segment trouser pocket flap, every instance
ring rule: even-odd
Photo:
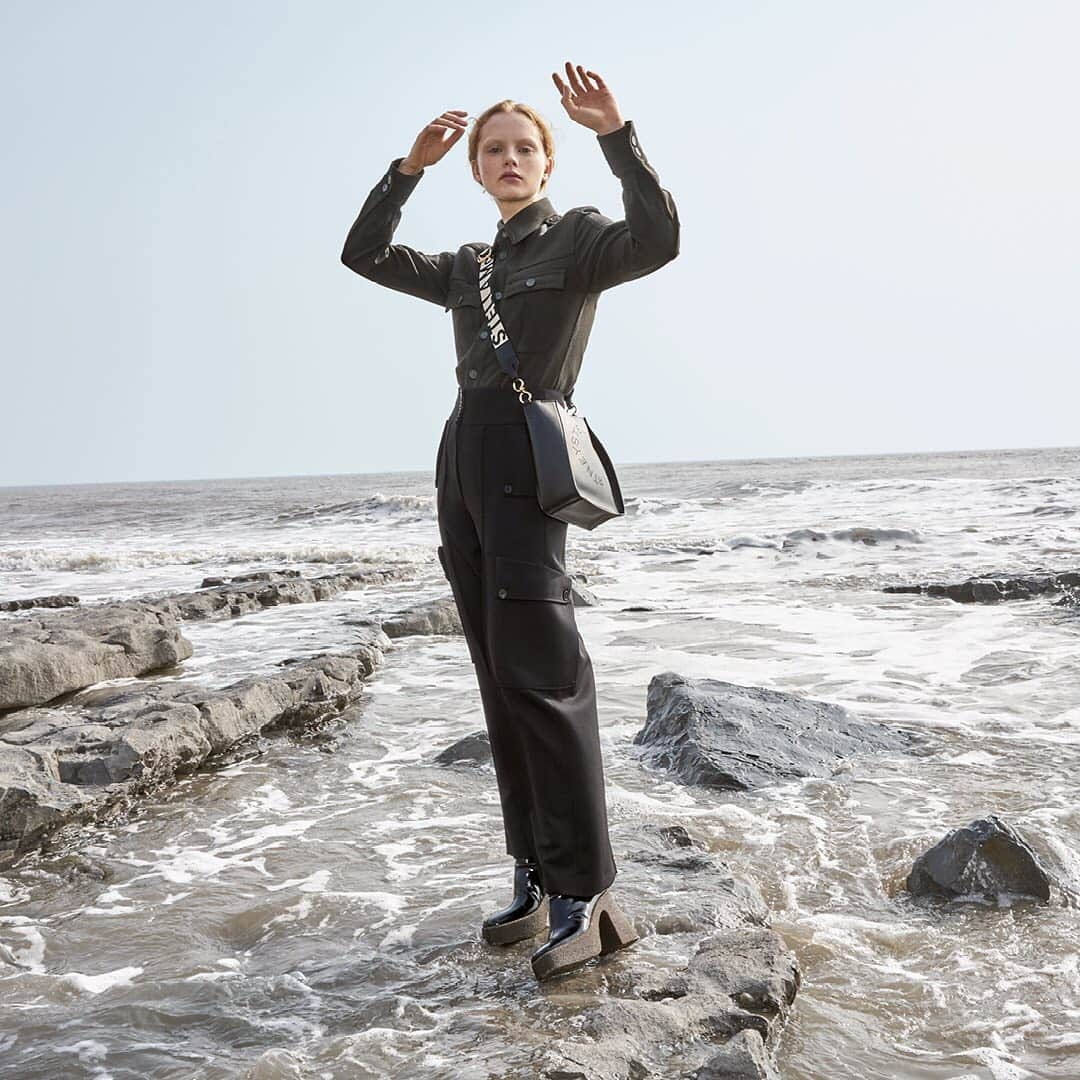
[[[569,576],[539,563],[528,562],[497,556],[495,563],[495,587],[498,600],[534,600],[569,603],[571,599],[571,580]]]

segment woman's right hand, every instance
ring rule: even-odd
[[[448,110],[429,124],[420,132],[408,154],[399,165],[399,170],[408,173],[415,173],[438,162],[460,138],[465,133],[467,110]],[[451,133],[446,137],[447,130]]]

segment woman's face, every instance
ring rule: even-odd
[[[536,124],[523,114],[515,111],[495,113],[485,121],[479,139],[477,160],[473,165],[473,175],[493,197],[500,200],[513,201],[532,198],[539,192],[541,183],[551,171],[554,162],[544,154],[541,136]]]

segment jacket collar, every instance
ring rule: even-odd
[[[499,221],[498,230],[499,234],[506,233],[511,243],[516,244],[534,231],[543,221],[554,213],[553,205],[547,197],[542,197],[517,212],[505,222]]]

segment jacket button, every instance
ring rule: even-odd
[[[389,184],[385,183],[381,186],[381,191],[386,192],[388,189]]]
[[[488,330],[484,329],[479,332],[479,337],[482,339],[487,339],[488,335]]]
[[[571,592],[570,588],[564,588],[562,592],[562,598],[565,600],[569,599]]]
[[[513,489],[512,484],[506,483],[503,487],[504,494],[512,494]]]
[[[502,299],[502,294],[499,290],[494,293],[494,297],[497,301],[498,300]]]
[[[497,594],[500,599],[505,599],[508,595],[508,590],[504,587],[498,589]]]
[[[475,379],[478,375],[477,369],[473,368],[469,370],[468,375],[470,379]]]
[[[526,286],[531,286],[535,284],[535,278],[529,277],[525,282]]]

